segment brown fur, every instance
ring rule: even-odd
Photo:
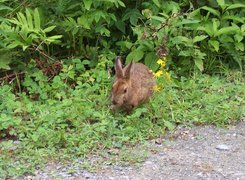
[[[115,81],[112,88],[112,96],[111,98],[114,110],[117,109],[121,109],[127,112],[129,112],[136,107],[141,104],[145,103],[153,93],[153,86],[156,85],[155,79],[153,77],[148,68],[148,67],[141,63],[133,63],[131,62],[130,64],[123,68],[121,62],[120,57],[117,57],[115,65],[116,77]]]

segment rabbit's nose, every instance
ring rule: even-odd
[[[112,104],[115,105],[118,103],[114,100],[112,100]]]

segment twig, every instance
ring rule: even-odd
[[[6,76],[0,78],[0,82],[10,79],[11,79],[10,83],[14,80],[12,79],[16,79],[17,76],[25,74],[25,72],[20,72],[20,73],[6,74]]]
[[[48,55],[46,54],[42,51],[37,48],[35,48],[34,44],[33,47],[27,48],[34,51],[36,51],[43,56],[47,58],[53,60],[51,61],[55,61],[55,59],[54,59]]]
[[[53,60],[51,61],[55,61],[55,59],[54,59],[48,55],[46,54],[42,51],[38,49],[39,46],[45,42],[43,41],[38,45],[37,45],[33,43],[32,46],[33,47],[28,48],[28,49],[36,51],[40,54],[46,57],[47,58]],[[18,33],[20,37],[21,37],[24,42],[26,42],[26,39],[19,33]]]
[[[111,77],[111,70],[108,63],[107,65],[107,71],[108,79],[112,78]]]

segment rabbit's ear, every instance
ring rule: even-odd
[[[125,71],[125,77],[126,79],[130,79],[130,75],[132,71],[133,67],[133,63],[131,60],[131,62],[127,67]]]
[[[116,77],[119,78],[123,78],[123,72],[121,60],[120,61],[121,57],[119,56],[117,56],[116,59],[115,63],[115,67]]]

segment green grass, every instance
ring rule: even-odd
[[[112,81],[107,79],[107,75],[105,71],[97,69],[89,71],[87,75],[80,75],[81,79],[73,89],[63,81],[65,76],[62,73],[50,82],[40,73],[33,74],[26,77],[23,83],[24,87],[28,90],[28,94],[23,91],[15,95],[12,92],[12,87],[5,85],[1,86],[0,93],[0,135],[7,139],[0,142],[0,178],[13,177],[22,175],[26,173],[33,173],[36,166],[42,167],[42,164],[48,161],[63,161],[68,160],[72,161],[78,157],[82,158],[89,154],[97,152],[101,150],[114,148],[119,149],[124,149],[143,141],[164,135],[169,130],[173,130],[177,124],[182,124],[188,126],[206,124],[213,124],[219,126],[223,126],[238,122],[245,114],[245,100],[244,83],[241,79],[235,78],[223,78],[207,76],[202,75],[195,78],[177,80],[173,79],[170,83],[166,84],[164,89],[156,93],[149,103],[135,110],[132,114],[128,115],[121,113],[112,114],[109,108],[109,88]],[[144,160],[147,155],[147,151],[137,157],[127,149],[119,153],[120,157],[120,161],[135,163],[139,161]],[[12,140],[7,140],[11,137],[15,137],[22,143],[15,145]],[[89,163],[83,166],[90,167]],[[161,78],[158,83],[162,83]]]

